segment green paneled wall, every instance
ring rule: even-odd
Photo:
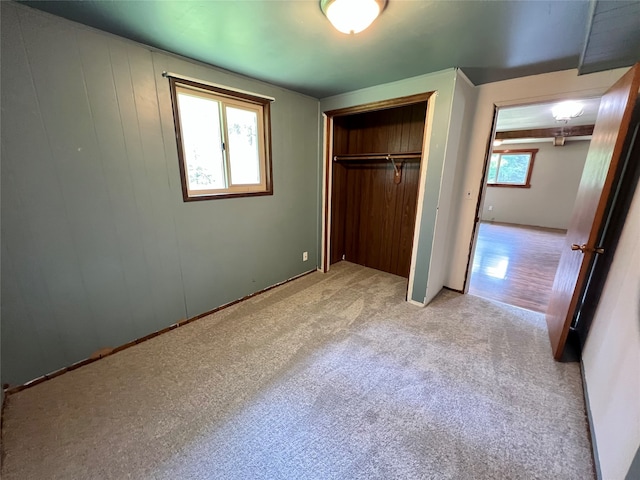
[[[18,384],[83,359],[99,348],[121,344],[316,268],[318,228],[318,100],[183,59],[12,3],[1,2],[2,205],[2,382]],[[272,109],[274,196],[183,203],[182,199],[168,83],[161,73],[165,70],[275,97]],[[302,263],[302,252],[308,250],[310,261]]]

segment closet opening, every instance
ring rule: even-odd
[[[423,153],[429,92],[382,102],[326,112],[324,213],[323,232],[323,271],[328,271],[331,265],[343,260],[408,278],[412,270],[412,256]]]

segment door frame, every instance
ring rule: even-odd
[[[553,102],[561,102],[567,100],[583,100],[597,98],[601,98],[606,89],[599,94],[592,91],[586,93],[583,91],[573,94],[569,92],[538,98],[534,101],[521,101],[515,100],[511,102],[502,103],[493,105],[493,113],[490,131],[488,137],[486,144],[480,184],[473,221],[472,233],[467,258],[467,264],[462,292],[466,294],[469,290],[471,275],[479,231],[480,217],[485,198],[487,186],[486,181],[487,171],[495,137],[497,120],[500,109],[514,107],[534,105]]]
[[[418,240],[419,222],[422,209],[421,201],[424,197],[426,166],[428,156],[429,144],[430,121],[433,117],[434,102],[430,100],[434,92],[426,92],[412,95],[358,105],[322,112],[323,120],[323,159],[322,206],[322,228],[320,269],[324,274],[330,270],[331,226],[332,189],[333,173],[333,140],[334,118],[361,113],[366,113],[427,102],[427,108],[423,130],[422,152],[416,211],[416,217],[414,223],[413,242],[408,286],[407,291],[407,301],[415,303],[410,297],[410,292],[413,287],[413,279],[415,271],[416,248]]]

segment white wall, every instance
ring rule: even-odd
[[[513,144],[506,145],[498,149],[538,149],[534,162],[531,180],[531,188],[508,188],[487,186],[481,218],[485,221],[492,221],[561,229],[567,229],[571,216],[590,142],[586,141],[568,142],[563,147],[554,147],[550,141],[545,143]],[[493,210],[488,209],[492,206]]]
[[[640,188],[637,187],[595,315],[582,357],[586,385],[590,406],[602,478],[608,480],[624,479],[640,443]]]
[[[482,170],[491,135],[492,123],[496,106],[509,106],[572,98],[581,98],[601,95],[627,71],[626,68],[587,75],[578,76],[576,70],[570,70],[526,77],[488,84],[477,87],[478,93],[477,105],[473,119],[473,127],[470,133],[469,153],[464,164],[464,178],[459,189],[453,193],[459,203],[458,212],[452,212],[457,224],[451,231],[452,253],[450,266],[445,286],[459,290],[464,288],[464,280],[468,264],[469,246],[471,242],[477,201],[483,185]]]
[[[476,103],[476,88],[459,69],[456,76],[449,131],[446,147],[445,162],[443,166],[433,243],[429,268],[426,297],[428,301],[435,297],[445,284],[452,252],[451,248],[452,229],[457,225],[451,212],[456,212],[458,208],[458,197],[453,193],[460,188],[464,165],[468,150],[472,116]]]

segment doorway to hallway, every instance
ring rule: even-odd
[[[581,179],[600,102],[600,98],[583,98],[578,101],[550,102],[498,108],[495,115],[495,128],[487,154],[485,184],[477,215],[478,237],[470,259],[468,293],[546,314],[557,269]],[[568,106],[580,107],[564,119],[557,110]]]

